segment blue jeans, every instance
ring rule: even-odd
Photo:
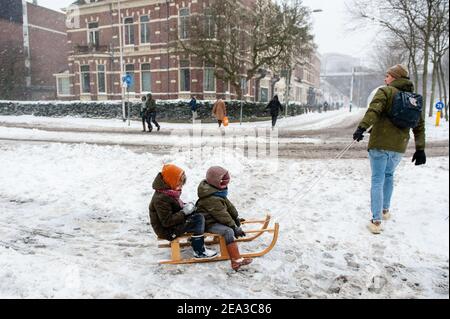
[[[401,161],[404,154],[397,152],[373,149],[370,149],[369,154],[372,174],[371,183],[371,210],[373,217],[373,221],[382,221],[382,211],[390,208],[390,204],[393,191],[394,181],[394,174],[395,170]]]

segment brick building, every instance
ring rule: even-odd
[[[220,97],[228,99],[236,97],[230,85],[214,77],[214,69],[190,57],[182,57],[168,53],[169,35],[176,30],[183,34],[189,15],[202,11],[206,5],[200,0],[120,0],[120,20],[119,18],[119,0],[88,1],[80,0],[68,9],[68,16],[73,16],[73,28],[68,29],[69,57],[68,71],[57,75],[59,82],[59,98],[87,100],[117,100],[121,98],[122,92],[121,74],[130,74],[134,80],[129,90],[130,98],[138,98],[142,95],[150,92],[158,99],[184,99],[194,95],[201,99],[213,99]],[[255,80],[242,85],[245,89],[244,98],[253,101],[255,93]],[[120,39],[122,39],[123,59],[123,69],[121,72],[120,53]],[[248,5],[255,0],[244,0],[244,4]],[[120,22],[122,26],[122,33],[119,27]]]
[[[130,99],[137,99],[142,95],[150,92],[158,99],[186,99],[195,94],[200,99],[214,99],[218,97],[229,99],[236,98],[233,88],[228,84],[214,77],[214,67],[206,65],[192,57],[183,57],[169,53],[168,44],[171,40],[171,34],[176,31],[182,39],[190,15],[203,11],[207,4],[202,0],[78,0],[66,11],[72,27],[68,29],[69,58],[67,71],[56,75],[58,82],[58,97],[62,99],[91,100],[119,100],[122,96],[122,74],[129,74],[133,79],[133,84],[129,89]],[[245,100],[259,100],[266,101],[271,95],[270,75],[262,79],[253,79],[247,83],[243,81],[244,96]],[[244,5],[249,6],[256,0],[241,0]],[[123,63],[119,60],[123,49]]]
[[[55,87],[55,79],[53,75],[65,69],[67,65],[67,40],[65,22],[65,14],[48,9],[37,5],[37,0],[32,3],[22,0],[0,0],[0,99],[29,99],[33,100],[46,99],[54,99],[58,96]]]

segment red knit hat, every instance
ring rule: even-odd
[[[230,176],[229,172],[225,169],[221,167],[217,166],[216,166],[209,168],[206,175],[206,179],[207,183],[219,189],[225,189],[227,186],[230,180]]]
[[[172,190],[176,190],[177,188],[183,184],[183,177],[185,174],[183,170],[175,165],[171,164],[167,164],[163,166],[162,172],[162,176],[164,181]]]

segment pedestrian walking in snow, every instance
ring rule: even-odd
[[[156,121],[157,111],[156,102],[153,98],[151,93],[150,92],[147,96],[146,106],[147,108],[147,121],[149,129],[149,132],[152,132],[153,128],[151,123],[154,123],[157,128],[157,131],[160,131],[160,126],[158,122]]]
[[[192,233],[191,243],[194,253],[194,258],[205,259],[216,257],[217,252],[204,248],[204,238],[205,220],[203,215],[198,213],[194,204],[192,203],[185,204],[180,198],[186,179],[185,172],[180,168],[172,164],[168,164],[163,167],[162,172],[157,175],[153,183],[154,194],[149,205],[149,211],[151,226],[159,238],[165,239],[170,241],[186,233]]]
[[[266,110],[269,110],[272,118],[272,129],[275,127],[279,113],[280,111],[284,111],[283,110],[281,103],[279,101],[278,95],[275,95],[271,101],[269,103],[266,108]]]
[[[222,124],[225,117],[226,117],[227,111],[225,103],[222,99],[218,99],[214,104],[212,111],[212,115],[217,119],[219,127],[220,128]]]
[[[145,95],[141,97],[140,118],[141,116],[143,128],[143,132],[146,132],[147,113],[146,101],[146,97]]]
[[[370,163],[372,172],[371,183],[371,207],[372,219],[369,225],[370,231],[375,234],[379,234],[382,229],[382,220],[388,220],[391,216],[390,210],[391,198],[393,192],[394,180],[394,172],[401,161],[408,145],[410,134],[410,128],[401,128],[394,124],[391,112],[394,102],[394,97],[401,92],[414,92],[414,84],[409,80],[407,67],[401,65],[397,65],[390,68],[387,72],[385,80],[386,86],[379,89],[370,104],[366,114],[353,135],[353,139],[359,142],[364,138],[363,134],[367,129],[373,125],[368,146]],[[414,135],[416,152],[414,154],[412,161],[417,165],[421,165],[426,163],[425,147],[425,125],[423,117],[421,115],[418,123],[412,130]]]
[[[191,101],[190,99],[189,105],[191,109],[192,114],[192,118],[193,122],[197,117],[197,114],[198,104],[195,96],[192,96]]]
[[[208,169],[206,175],[206,179],[201,182],[198,188],[198,195],[199,199],[197,203],[198,211],[205,216],[205,228],[207,232],[219,234],[225,237],[227,250],[231,260],[231,265],[232,269],[237,270],[242,266],[250,264],[253,260],[250,258],[242,258],[239,251],[235,238],[247,236],[241,228],[241,220],[235,207],[227,197],[228,193],[228,185],[230,181],[230,175],[228,171],[221,167],[216,166]]]

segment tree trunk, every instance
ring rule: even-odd
[[[431,0],[427,0],[428,11],[427,14],[427,22],[426,29],[424,32],[424,59],[423,64],[424,62],[423,75],[422,93],[423,97],[423,105],[426,106],[427,104],[427,96],[428,74],[428,68],[430,45],[431,24],[432,20],[431,12],[432,2]],[[426,112],[426,107],[424,107],[423,112],[423,116],[425,116]]]
[[[435,93],[436,82],[437,68],[437,62],[435,58],[434,57],[433,61],[432,82],[430,95],[429,108],[429,112],[428,116],[431,117],[433,116],[434,105]]]
[[[415,90],[416,90],[420,89],[418,88],[419,84],[419,77],[418,68],[416,63],[414,60],[413,65],[413,70],[414,84]]]
[[[448,123],[449,120],[448,113],[448,109],[447,90],[447,84],[446,82],[444,70],[442,65],[442,61],[440,59],[439,64],[440,71],[439,73],[441,77],[442,84],[444,95],[445,113],[445,118]]]
[[[439,94],[438,97],[440,101],[443,101],[443,94],[441,82],[440,71],[440,56],[439,58],[436,65],[437,71],[436,69],[436,74],[438,86],[438,90]],[[440,114],[441,120],[443,117],[443,111],[441,111]]]

